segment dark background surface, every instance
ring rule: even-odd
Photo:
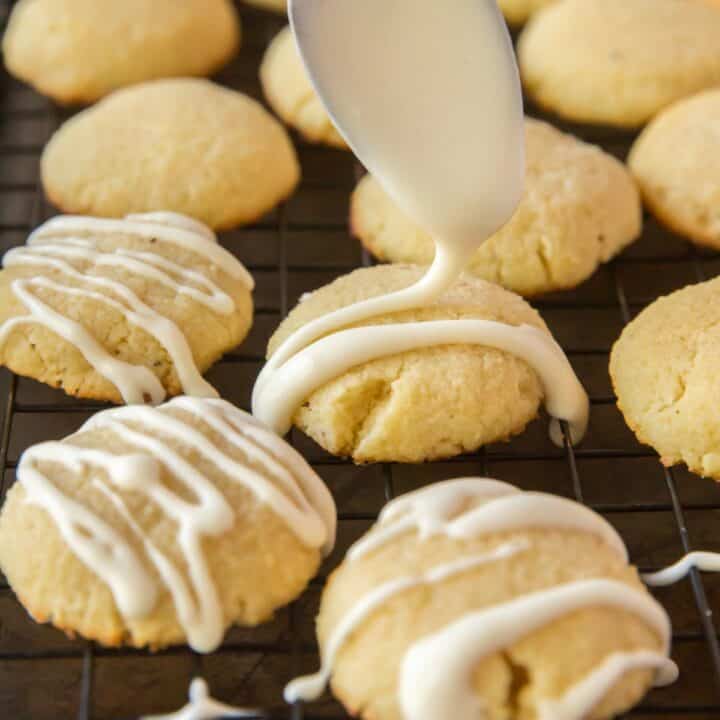
[[[385,465],[357,467],[329,456],[296,431],[292,439],[330,486],[340,510],[339,545],[322,570],[323,577],[338,563],[348,545],[367,529],[388,497],[427,483],[462,475],[489,475],[518,485],[580,499],[602,513],[623,535],[635,564],[648,571],[671,563],[690,549],[720,550],[720,488],[681,469],[665,472],[652,451],[639,445],[616,409],[607,371],[609,349],[627,321],[659,295],[720,273],[720,257],[694,249],[647,218],[643,238],[578,289],[534,301],[567,353],[592,398],[591,430],[576,450],[554,448],[547,435],[547,418],[542,417],[512,443],[489,447],[476,455],[426,466]],[[231,704],[263,707],[275,717],[346,718],[341,708],[329,698],[308,707],[289,709],[282,705],[282,686],[298,672],[315,670],[318,662],[312,625],[323,581],[319,578],[293,606],[278,613],[274,621],[254,630],[232,629],[219,652],[202,658],[181,647],[155,654],[97,647],[31,621],[0,576],[0,718],[43,720],[70,718],[116,719],[175,710],[186,702],[189,680],[198,673],[208,680],[213,696]],[[227,399],[246,409],[268,337],[299,296],[368,261],[347,231],[348,197],[361,170],[350,154],[308,145],[296,138],[303,169],[303,184],[286,204],[254,226],[224,234],[220,240],[248,266],[257,282],[255,323],[248,341],[209,371],[209,379]],[[671,615],[674,627],[674,655],[682,672],[675,686],[652,692],[630,716],[636,719],[707,720],[720,718],[720,657],[716,625],[708,608],[720,608],[720,575],[693,576],[656,594]],[[0,252],[24,241],[29,230],[55,211],[43,201],[38,179],[38,161],[44,143],[67,113],[3,73],[0,104]],[[55,390],[0,370],[1,496],[12,483],[18,455],[31,443],[60,438],[74,431],[98,406],[73,399]],[[281,17],[243,7],[244,41],[239,57],[216,79],[260,99],[257,71],[265,47],[284,22]],[[558,124],[624,158],[634,136],[603,128],[572,127]]]

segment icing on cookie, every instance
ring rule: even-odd
[[[170,289],[173,293],[189,297],[220,315],[230,315],[235,309],[234,300],[202,272],[186,268],[151,250],[140,251],[121,248],[101,249],[99,241],[106,237],[121,236],[171,244],[197,254],[221,268],[251,290],[254,282],[240,262],[218,244],[212,231],[194,220],[172,213],[153,213],[146,215],[132,215],[120,221],[74,216],[59,216],[48,221],[31,233],[26,246],[15,248],[6,253],[3,263],[5,267],[37,266],[50,272],[12,281],[12,289],[30,313],[9,319],[0,328],[0,343],[16,327],[26,324],[41,324],[75,346],[95,370],[115,385],[126,403],[161,402],[165,396],[165,390],[155,374],[148,368],[119,360],[106,350],[82,324],[55,310],[41,300],[37,291],[44,290],[80,301],[90,299],[123,315],[129,324],[139,327],[153,336],[166,351],[172,361],[184,392],[195,396],[216,397],[217,393],[199,372],[185,335],[175,323],[143,302],[124,281],[80,270],[83,264],[89,264],[93,269],[112,268]]]
[[[208,685],[204,679],[198,677],[192,680],[189,691],[189,703],[178,711],[168,714],[145,716],[139,720],[219,720],[223,718],[237,718],[258,717],[262,714],[255,710],[245,709],[224,704],[210,697]]]
[[[651,596],[616,580],[592,579],[573,582],[528,594],[489,608],[468,613],[446,627],[412,645],[404,657],[400,671],[398,697],[406,720],[434,720],[440,716],[469,720],[483,717],[481,702],[469,684],[473,669],[482,659],[508,647],[539,628],[575,610],[600,605],[620,608],[641,618],[654,629],[662,643],[662,651],[617,652],[559,697],[538,701],[541,720],[582,720],[624,673],[639,668],[656,670],[657,684],[673,683],[678,669],[668,657],[670,648],[670,622],[664,610]],[[505,483],[477,478],[464,478],[431,486],[389,502],[374,529],[350,549],[345,562],[355,562],[406,532],[417,532],[420,539],[437,534],[464,539],[534,527],[553,527],[592,533],[615,551],[623,562],[627,561],[627,550],[614,529],[603,518],[575,502],[540,493],[527,493]],[[402,577],[384,583],[362,597],[333,630],[325,646],[319,673],[293,681],[285,690],[287,701],[317,699],[330,678],[335,658],[347,640],[378,608],[410,588],[437,583],[488,563],[508,560],[531,547],[531,540],[509,540],[488,553],[438,565],[420,577]]]
[[[524,121],[520,85],[510,38],[496,2],[463,0],[454,4],[452,14],[433,0],[396,0],[389,16],[383,0],[367,0],[361,3],[315,3],[297,0],[289,8],[298,45],[316,89],[343,137],[399,206],[433,235],[436,246],[435,258],[425,277],[411,287],[345,307],[312,321],[286,339],[264,366],[253,391],[253,412],[280,433],[286,433],[298,408],[315,390],[355,366],[394,354],[436,345],[472,343],[497,348],[522,358],[535,369],[544,385],[549,414],[570,424],[572,441],[580,441],[586,428],[590,402],[560,347],[542,330],[482,320],[444,321],[347,328],[379,316],[430,305],[457,281],[481,241],[491,236],[510,219],[522,197],[524,172]],[[561,428],[555,422],[550,430],[555,443],[563,444]],[[375,48],[369,65],[367,47]]]
[[[30,502],[43,507],[52,517],[66,542],[81,561],[109,586],[121,615],[131,620],[149,615],[163,589],[170,593],[180,622],[193,649],[207,653],[218,646],[224,633],[224,620],[216,585],[210,573],[202,547],[202,539],[227,533],[236,520],[233,510],[215,484],[195,468],[163,438],[169,438],[215,466],[228,480],[245,486],[261,502],[270,506],[304,545],[329,552],[334,543],[336,518],[333,500],[324,484],[298,453],[255,419],[222,400],[179,397],[160,408],[133,406],[113,409],[94,415],[80,430],[106,429],[134,450],[122,455],[62,442],[47,442],[32,447],[23,454],[16,472]],[[88,506],[66,495],[41,469],[47,463],[58,464],[75,473],[88,473],[90,484],[106,497],[127,526],[135,542],[131,543]],[[183,557],[187,577],[138,524],[119,491],[140,493],[177,525],[176,543]],[[203,422],[245,456],[242,461],[225,453],[205,434],[165,410],[177,410]],[[184,492],[177,494],[162,479],[169,473]],[[138,544],[145,550],[146,560],[135,549]]]

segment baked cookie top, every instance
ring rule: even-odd
[[[225,352],[240,344],[252,324],[252,278],[242,264],[218,243],[214,233],[199,222],[174,213],[160,212],[111,220],[77,216],[57,216],[34,230],[26,244],[6,252],[0,277],[0,362],[15,372],[44,382],[79,397],[126,403],[159,403],[168,395],[216,396],[217,392],[200,375]]]
[[[561,0],[532,18],[519,39],[518,52],[522,79],[527,92],[540,105],[562,116],[575,121],[627,127],[641,126],[674,101],[720,83],[720,14],[717,7],[703,0]]]
[[[248,96],[205,80],[181,78],[155,81],[120,90],[64,123],[49,141],[40,160],[44,189],[52,202],[66,212],[118,217],[131,213],[169,210],[190,215],[218,230],[256,221],[292,193],[301,175],[296,154],[285,128],[267,111]]]
[[[488,718],[606,719],[621,713],[638,702],[655,679],[661,684],[674,681],[678,671],[669,659],[670,623],[665,611],[648,593],[628,559],[625,544],[605,519],[575,502],[545,493],[523,492],[505,483],[477,477],[438,483],[389,502],[376,525],[353,545],[324,588],[317,625],[322,661],[320,673],[292,682],[286,690],[286,700],[317,698],[331,677],[333,690],[352,714],[375,720],[436,720],[440,717],[467,720],[481,716]]]
[[[283,434],[293,422],[331,453],[351,457],[357,462],[418,462],[457,455],[520,432],[536,414],[543,396],[552,413],[570,411],[580,438],[587,422],[585,396],[567,361],[538,314],[520,297],[468,274],[431,305],[411,311],[379,314],[349,327],[340,328],[307,345],[277,368],[272,364],[281,342],[299,333],[314,320],[368,298],[381,296],[409,286],[420,279],[426,269],[415,266],[390,265],[359,269],[310,294],[289,315],[269,341],[269,362],[255,387],[253,405],[256,415]]]
[[[230,59],[240,46],[240,22],[231,0],[151,0],[20,0],[13,8],[3,40],[3,53],[8,71],[61,103],[90,103],[118,88],[161,77],[209,75]]]
[[[60,442],[41,443],[25,451],[18,465],[16,479],[0,516],[0,566],[23,604],[35,619],[107,644],[158,647],[185,641],[200,653],[215,650],[230,623],[253,625],[268,619],[276,608],[297,597],[317,569],[322,555],[333,547],[336,521],[334,503],[324,483],[288,444],[248,415],[222,400],[180,397],[158,408],[138,406],[113,409],[96,414],[79,431]]]
[[[646,308],[627,326],[613,348],[610,365],[610,372],[620,408],[627,422],[641,441],[655,448],[666,466],[685,463],[693,472],[720,480],[720,411],[717,400],[720,395],[720,373],[718,369],[720,354],[720,278],[689,286],[656,301]]]
[[[500,230],[481,245],[471,260],[469,269],[473,274],[527,296],[575,287],[639,236],[642,226],[642,211],[639,194],[630,174],[622,163],[596,146],[588,144],[541,121],[526,118],[526,184],[524,196],[512,219]],[[368,175],[360,181],[351,198],[350,222],[352,231],[369,251],[379,259],[391,262],[430,263],[434,253],[434,240],[399,208],[375,179]]]
[[[297,130],[306,140],[345,149],[347,145],[334,126],[311,83],[297,49],[290,26],[281,31],[270,44],[264,56],[260,70],[260,79],[266,99],[273,109],[284,122]]]
[[[720,249],[720,90],[711,90],[679,102],[667,109],[651,122],[634,144],[629,159],[630,168],[639,184],[648,207],[661,221],[672,229],[696,242]]]

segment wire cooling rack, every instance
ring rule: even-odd
[[[312,705],[289,708],[282,704],[282,687],[294,675],[317,668],[313,621],[326,572],[337,564],[348,546],[370,526],[386,499],[430,482],[463,475],[489,475],[529,489],[541,489],[580,500],[604,515],[624,536],[634,562],[647,571],[664,566],[691,549],[720,550],[720,488],[681,469],[664,471],[653,452],[637,443],[616,409],[607,371],[609,350],[625,323],[657,296],[720,273],[720,257],[700,252],[648,219],[642,239],[577,290],[546,297],[535,303],[569,356],[592,399],[591,429],[579,448],[556,449],[547,438],[547,418],[541,418],[510,443],[490,447],[475,455],[423,466],[385,465],[357,467],[328,455],[296,432],[292,439],[330,486],[340,511],[338,548],[305,594],[271,622],[255,629],[231,629],[218,653],[201,657],[182,647],[155,653],[101,648],[31,621],[0,577],[0,718],[41,720],[65,718],[115,720],[177,709],[186,702],[188,683],[195,674],[207,678],[214,696],[235,705],[260,708],[272,718],[345,719],[344,711],[329,697]],[[269,335],[301,295],[370,260],[347,235],[348,196],[360,172],[350,154],[308,145],[297,139],[304,179],[295,197],[256,225],[223,235],[222,242],[248,266],[257,281],[255,326],[245,343],[210,370],[209,377],[225,398],[246,409]],[[636,719],[707,720],[720,718],[720,653],[716,623],[710,608],[720,608],[720,576],[693,574],[685,581],[656,593],[674,621],[674,656],[682,670],[680,680],[670,688],[654,691],[628,716]],[[43,145],[65,115],[45,99],[3,74],[0,104],[0,251],[23,242],[29,230],[55,212],[44,201],[38,178],[38,162]],[[64,437],[101,406],[79,401],[3,370],[0,374],[0,462],[3,468],[1,496],[13,482],[18,455],[31,443]],[[219,75],[218,81],[260,98],[257,71],[264,47],[284,23],[280,17],[242,7],[245,35],[240,57]],[[602,128],[564,127],[624,158],[633,137]],[[7,16],[7,0],[0,7]]]

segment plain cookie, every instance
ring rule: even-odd
[[[567,700],[567,692],[587,681],[609,661],[646,652],[672,675],[675,667],[667,660],[669,623],[663,608],[652,599],[628,560],[622,541],[604,519],[572,501],[540,493],[524,493],[507,484],[478,478],[467,478],[433,485],[393,500],[384,510],[378,523],[350,549],[344,561],[329,579],[322,596],[316,631],[324,661],[322,681],[331,673],[333,691],[352,715],[374,720],[478,717],[478,706],[487,720],[583,717],[602,720],[621,714],[639,701],[652,684],[656,664],[622,666],[593,703],[593,695]],[[303,679],[287,688],[285,697],[303,689]],[[619,599],[616,603],[605,602],[601,588]],[[316,685],[313,676],[306,688]]]
[[[420,349],[362,364],[316,390],[296,413],[294,423],[328,451],[336,455],[352,457],[356,462],[422,462],[473,451],[483,445],[506,439],[522,431],[536,415],[544,393],[537,374],[524,361],[499,350],[470,344]],[[491,319],[515,325],[524,323],[547,330],[541,318],[522,298],[478,278],[467,276],[433,305],[421,310],[372,318],[361,325],[463,318]],[[269,356],[291,333],[316,318],[347,305],[409,286],[423,274],[424,268],[395,265],[359,269],[310,294],[287,317],[269,341]]]
[[[210,75],[234,56],[240,44],[240,21],[230,0],[125,0],[22,0],[14,6],[3,40],[3,50],[6,66],[12,74],[34,86],[38,91],[62,103],[90,103],[118,88],[161,77]]]
[[[513,218],[499,231],[480,246],[471,261],[470,272],[526,296],[575,287],[592,275],[600,264],[608,261],[639,236],[642,226],[642,210],[638,191],[624,165],[597,147],[587,144],[540,121],[526,119],[527,169],[525,195]],[[434,254],[434,240],[398,208],[375,179],[368,175],[361,180],[351,199],[351,230],[372,254],[384,261],[429,264]]]
[[[118,218],[130,213],[169,210],[189,215],[218,230],[256,221],[292,193],[301,176],[295,151],[284,127],[257,102],[240,93],[200,79],[172,79],[152,82],[117,91],[96,105],[69,119],[52,137],[41,156],[42,183],[51,202],[66,212]]]
[[[270,44],[264,56],[260,70],[260,77],[264,94],[270,106],[284,122],[295,129],[308,141],[347,149],[347,145],[331,121],[311,83],[296,47],[292,32],[289,26],[281,31]]]
[[[720,408],[717,401],[720,391],[720,278],[703,283],[690,286],[657,300],[639,314],[625,329],[613,348],[610,365],[610,372],[620,408],[627,422],[642,443],[653,446],[667,467],[684,462],[694,473],[720,480]]]
[[[222,354],[241,343],[253,322],[252,279],[238,259],[220,246],[210,229],[189,218],[167,212],[129,217],[121,221],[72,216],[57,216],[35,230],[26,244],[6,252],[0,277],[0,363],[18,374],[39,380],[74,396],[120,403],[162,402],[166,395],[186,394],[212,397],[216,392],[201,376]]]
[[[703,0],[561,0],[532,18],[519,39],[518,52],[522,78],[527,93],[541,106],[571,120],[632,128],[643,125],[661,110],[677,100],[720,83],[720,11]]]
[[[224,401],[182,397],[159,408],[131,407],[108,410],[95,415],[76,433],[59,442],[42,443],[27,449],[19,461],[16,484],[9,490],[0,518],[0,566],[21,603],[37,622],[49,622],[71,635],[79,634],[107,645],[158,648],[187,641],[198,653],[215,650],[230,624],[254,626],[269,619],[275,610],[297,597],[317,570],[323,555],[333,546],[336,521],[334,503],[324,484],[296,451],[253,418]]]
[[[641,188],[646,205],[662,222],[676,232],[704,245],[720,249],[720,90],[712,90],[679,102],[659,115],[644,131],[633,146],[629,159],[630,168]]]

